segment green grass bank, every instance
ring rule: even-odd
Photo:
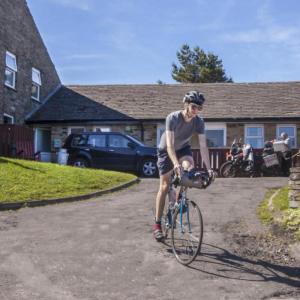
[[[47,163],[0,157],[0,203],[9,202],[21,202],[31,200],[40,200],[82,195],[95,192],[113,187],[137,178],[134,175],[125,173],[111,171],[91,169],[84,169],[67,166],[62,166],[57,164]]]
[[[288,194],[289,190],[287,186],[277,190],[271,190],[267,192],[263,200],[257,210],[257,214],[264,224],[269,224],[276,223],[278,224],[287,230],[291,231],[295,234],[296,238],[300,241],[300,208],[294,209],[289,209]]]

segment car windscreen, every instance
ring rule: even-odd
[[[128,135],[126,135],[129,139],[133,141],[140,146],[145,146],[145,144],[144,144],[139,140],[138,139]]]

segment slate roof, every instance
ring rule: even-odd
[[[206,120],[223,121],[237,120],[292,119],[300,119],[300,82],[275,82],[273,83],[232,83],[200,84],[141,85],[78,85],[64,86],[56,93],[32,115],[27,119],[27,123],[66,122],[75,121],[79,122],[94,121],[132,121],[139,120],[148,121],[165,119],[166,115],[172,111],[181,109],[183,95],[190,90],[198,90],[204,94],[206,101],[202,115]]]

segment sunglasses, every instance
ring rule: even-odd
[[[197,110],[195,109],[199,110],[202,110],[203,107],[199,105],[193,104],[190,105],[193,110]]]

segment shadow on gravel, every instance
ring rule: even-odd
[[[254,260],[236,255],[222,248],[208,244],[203,244],[202,247],[201,254],[189,267],[189,268],[211,275],[235,280],[254,281],[269,281],[285,284],[292,287],[300,287],[300,267],[294,267],[276,264],[260,260]]]

